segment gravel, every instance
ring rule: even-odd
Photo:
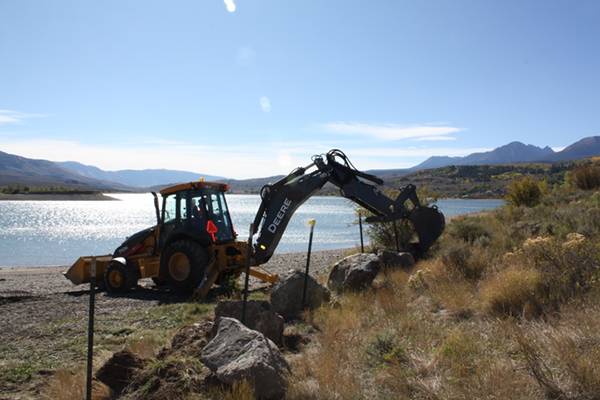
[[[0,340],[5,343],[17,337],[21,338],[39,334],[41,326],[56,319],[80,317],[87,317],[89,305],[89,285],[74,285],[61,274],[69,267],[6,267],[0,270]],[[109,314],[117,314],[144,309],[170,303],[186,301],[189,296],[175,295],[164,289],[157,288],[150,279],[141,279],[137,289],[125,295],[110,295],[105,292],[98,292],[95,299],[96,315]],[[306,269],[306,253],[275,254],[269,262],[261,266],[268,271],[281,275],[293,269]],[[328,266],[350,254],[351,249],[312,252],[310,262],[310,275],[316,277],[328,274]],[[266,287],[265,283],[250,276],[250,290],[259,290]]]

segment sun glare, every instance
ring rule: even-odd
[[[291,164],[291,158],[288,152],[284,150],[283,150],[279,152],[278,157],[278,161],[279,163],[282,167],[289,168]]]
[[[224,0],[225,3],[228,11],[230,12],[234,12],[236,8],[235,4],[234,4],[233,0]]]

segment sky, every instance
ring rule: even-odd
[[[28,0],[0,0],[0,151],[28,158],[78,162],[107,170],[164,168],[239,179],[278,176],[311,163],[311,156],[340,148],[359,170],[409,168],[433,156],[461,156],[492,149],[515,141],[559,150],[583,138],[600,134],[600,0],[295,0],[108,0],[98,1]]]

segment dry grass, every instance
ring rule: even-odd
[[[85,371],[80,371],[75,373],[62,369],[56,371],[53,378],[48,386],[42,393],[42,399],[47,400],[54,400],[58,399],[65,400],[78,400],[85,399],[87,394],[87,377]],[[92,400],[109,400],[112,398],[110,389],[100,382],[94,380],[92,383]]]
[[[230,387],[222,386],[224,387],[214,387],[209,390],[208,398],[212,400],[255,400],[256,398],[253,391],[252,386],[248,381],[243,381],[239,383],[235,383]]]
[[[412,271],[389,272],[377,278],[371,291],[344,295],[335,308],[319,310],[307,318],[319,331],[311,344],[291,360],[293,375],[288,394],[289,399],[517,399],[600,399],[600,306],[599,283],[600,240],[593,210],[600,196],[569,192],[542,198],[537,207],[510,207],[473,220],[459,219],[455,227],[450,224],[435,253],[427,260],[420,261]],[[588,233],[585,239],[570,234],[580,231]],[[552,239],[538,241],[532,240],[542,234]]]
[[[504,316],[521,317],[527,319],[538,317],[541,311],[538,301],[538,294],[541,277],[539,272],[534,269],[520,266],[512,266],[493,277],[482,282],[479,295],[481,300],[481,308],[484,313],[494,316]]]

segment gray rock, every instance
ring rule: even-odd
[[[412,254],[407,252],[397,252],[392,250],[380,249],[377,254],[377,256],[380,260],[382,269],[410,269],[414,267],[415,263],[414,258]]]
[[[222,317],[219,321],[217,334],[205,348],[203,352],[202,361],[216,376],[222,382],[232,384],[246,380],[251,384],[257,397],[270,398],[282,398],[285,394],[286,381],[290,374],[289,366],[277,346],[264,335],[248,328],[233,318]]]
[[[279,278],[272,290],[270,296],[270,300],[276,312],[280,315],[287,321],[297,319],[305,308],[311,309],[315,309],[321,306],[323,302],[328,302],[330,298],[330,292],[309,275],[308,277],[306,297],[306,308],[302,305],[304,285],[306,274],[298,270],[294,270],[284,276]]]
[[[335,264],[330,273],[327,284],[329,289],[338,292],[345,290],[360,290],[370,286],[380,269],[380,260],[375,254],[365,253],[359,253],[347,257]]]
[[[284,329],[284,321],[283,317],[276,313],[275,310],[269,302],[265,300],[248,300],[246,306],[245,325],[249,328],[257,331],[263,334],[277,345],[281,344],[282,337]],[[224,300],[220,300],[215,309],[215,321],[211,333],[212,338],[216,335],[218,327],[218,322],[219,318],[226,317],[234,318],[241,321],[243,304],[243,300],[236,300],[232,301]]]

